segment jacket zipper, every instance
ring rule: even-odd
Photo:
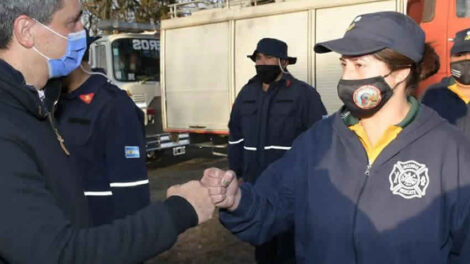
[[[50,114],[49,112],[47,115],[47,116],[52,129],[53,130],[60,145],[62,149],[67,156],[70,156],[70,152],[68,150],[65,145],[65,142],[63,138],[60,134],[57,128],[55,127],[51,112]]]
[[[372,166],[370,160],[364,172],[364,174],[366,177],[361,187],[358,197],[356,201],[355,209],[353,217],[353,222],[352,237],[353,247],[355,262],[357,264],[359,263],[359,256],[357,245],[355,231],[356,233],[356,226],[357,216],[359,209],[359,202],[366,186],[370,175],[370,171]]]
[[[53,117],[53,113],[55,112],[55,108],[58,102],[58,99],[54,101],[51,111],[47,113],[47,115],[50,125],[56,136],[57,140],[59,143],[62,149],[67,156],[70,156],[70,153],[67,148],[65,144],[65,141],[59,132],[55,125],[55,123]]]
[[[364,173],[367,177],[368,176],[370,175],[370,170],[372,166],[372,165],[369,161],[369,164],[368,164]]]

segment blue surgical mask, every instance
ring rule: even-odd
[[[32,48],[39,54],[47,60],[49,69],[49,78],[61,77],[69,75],[73,71],[80,65],[87,46],[86,39],[86,34],[85,30],[79,31],[80,32],[71,33],[66,37],[47,26],[37,21],[36,21],[51,32],[62,38],[67,39],[67,47],[65,55],[60,58],[56,59],[50,58],[41,52],[35,47]]]

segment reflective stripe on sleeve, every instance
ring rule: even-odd
[[[273,145],[271,146],[265,146],[264,149],[267,150],[273,149],[280,150],[290,150],[291,148],[292,147],[284,146],[277,146]]]
[[[243,137],[242,139],[240,139],[236,141],[229,141],[227,142],[231,145],[238,144],[244,141]]]
[[[257,148],[253,147],[250,147],[244,146],[244,149],[250,151],[257,151]]]
[[[110,187],[116,188],[127,187],[133,187],[141,185],[144,185],[149,183],[149,181],[147,178],[146,180],[142,180],[133,182],[116,182],[110,183]]]
[[[93,191],[85,191],[84,194],[86,196],[111,196],[114,194],[110,191],[105,191],[101,192]]]

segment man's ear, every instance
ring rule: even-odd
[[[288,60],[286,59],[281,59],[281,64],[284,69],[288,66]]]
[[[15,19],[14,24],[13,32],[13,36],[19,44],[28,49],[33,47],[34,45],[34,38],[32,32],[32,28],[34,24],[35,26],[35,21],[29,17],[25,15],[21,15]]]

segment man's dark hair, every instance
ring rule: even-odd
[[[26,15],[39,21],[44,24],[49,24],[54,13],[62,7],[64,0],[0,0],[0,49],[6,49],[11,40],[15,19],[21,15]]]

